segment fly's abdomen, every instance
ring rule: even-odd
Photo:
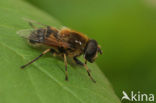
[[[44,42],[45,36],[44,36],[46,32],[46,29],[41,28],[41,29],[36,30],[31,33],[29,37],[29,42],[32,44],[40,43]]]

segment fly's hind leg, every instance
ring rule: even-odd
[[[50,52],[51,49],[48,49],[43,52],[37,57],[28,63],[20,67],[23,69],[34,62],[47,53]]]
[[[30,26],[34,29],[38,29],[37,28],[35,25],[34,26],[32,22],[28,22]]]
[[[88,70],[87,61],[84,62],[86,63],[83,63],[75,57],[73,58],[76,63],[77,64],[83,66],[86,70],[88,74],[88,75],[93,82],[96,83],[96,82],[93,78],[91,74],[89,68]]]
[[[58,54],[55,50],[51,48],[50,53],[54,56],[56,56]]]
[[[45,27],[49,26],[38,22],[36,22],[36,21],[25,18],[22,18],[30,24],[31,27],[33,23],[36,24],[43,26],[47,26]]]

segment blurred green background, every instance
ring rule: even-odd
[[[82,32],[86,34],[91,38],[95,38],[99,43],[102,47],[104,54],[97,59],[97,62],[101,69],[105,74],[110,81],[118,96],[121,97],[123,90],[129,93],[132,91],[139,91],[142,93],[151,93],[156,94],[156,1],[154,0],[26,0],[29,2],[39,8],[45,11],[58,19],[62,24],[78,31]]]

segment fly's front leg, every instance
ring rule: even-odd
[[[83,66],[84,66],[84,63],[83,63],[75,57],[73,59],[76,63],[77,64]]]
[[[95,81],[90,73],[90,69],[89,71],[87,64],[87,61],[84,62],[86,63],[83,63],[75,57],[73,58],[76,63],[77,64],[83,66],[86,70],[87,71],[88,75],[93,82],[96,83],[96,81]]]
[[[85,60],[85,62],[84,66],[88,74],[88,75],[93,82],[96,83],[96,81],[95,81],[90,73],[90,72],[87,65],[87,60]]]

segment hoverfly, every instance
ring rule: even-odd
[[[44,51],[37,57],[28,63],[20,67],[23,68],[24,68],[31,64],[47,53],[49,52],[56,55],[56,56],[60,56],[63,57],[65,65],[65,80],[68,80],[67,63],[67,57],[72,58],[75,62],[77,64],[83,66],[86,70],[88,74],[88,75],[93,82],[96,82],[91,75],[91,74],[87,66],[87,62],[93,63],[97,57],[98,53],[102,54],[102,51],[96,40],[91,39],[89,38],[85,35],[81,33],[75,31],[68,28],[57,29],[53,27],[36,22],[37,21],[29,20],[27,18],[27,20],[29,24],[33,29],[26,38],[29,42],[30,44],[35,45],[39,45],[46,46],[49,48]],[[82,56],[80,55],[84,55],[85,63],[83,63],[76,57]],[[38,28],[33,24],[38,24],[43,26],[44,27]],[[17,33],[20,34],[20,33],[21,32]]]

